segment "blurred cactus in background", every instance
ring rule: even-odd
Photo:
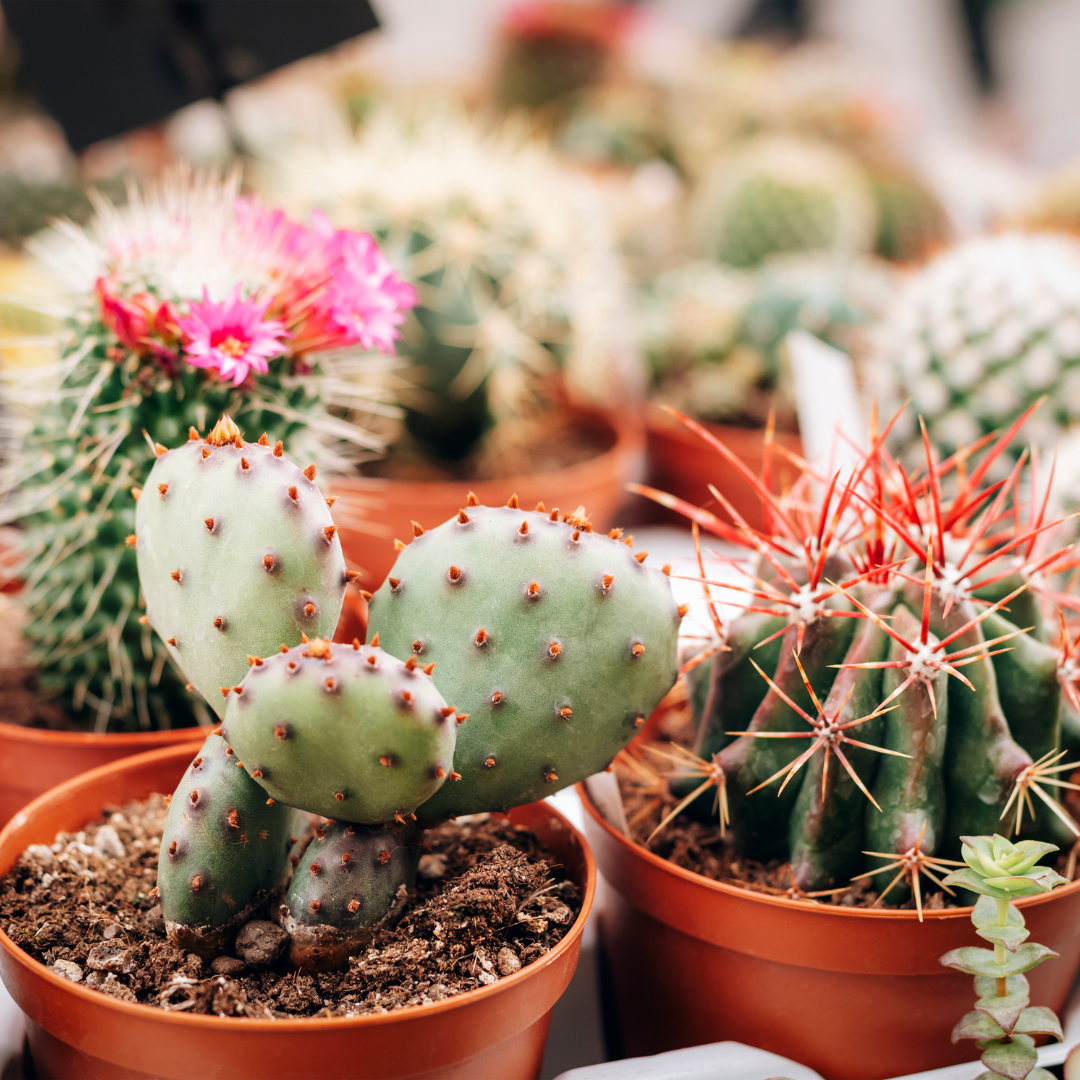
[[[1080,243],[1064,235],[1010,233],[968,241],[942,254],[913,277],[881,326],[877,368],[872,373],[883,381],[877,389],[884,400],[911,398],[916,413],[925,419],[932,439],[946,454],[992,430],[1005,427],[1044,394],[1049,403],[1035,414],[1024,432],[1029,440],[1041,446],[1055,443],[1062,429],[1080,418]],[[898,425],[897,439],[920,455],[917,432],[909,416]]]
[[[131,542],[139,487],[161,444],[175,443],[228,409],[248,430],[293,439],[302,452],[333,468],[379,447],[372,433],[331,413],[380,396],[380,389],[345,382],[341,375],[381,363],[352,355],[360,348],[390,350],[413,294],[392,270],[368,236],[335,231],[318,219],[309,228],[238,197],[238,178],[223,180],[175,174],[142,192],[134,189],[122,210],[99,198],[96,218],[86,229],[65,222],[40,238],[33,250],[54,273],[69,299],[58,364],[7,375],[4,390],[20,452],[9,462],[4,482],[3,520],[21,525],[24,557],[20,569],[29,617],[25,632],[43,691],[96,730],[185,726],[208,718],[203,703],[184,689],[185,679],[140,618],[142,604]]]
[[[295,208],[321,207],[337,225],[369,230],[419,291],[419,304],[403,328],[399,353],[412,364],[399,395],[405,410],[405,433],[388,432],[395,457],[453,462],[480,451],[495,459],[513,455],[529,424],[559,409],[566,399],[610,404],[639,392],[643,382],[630,341],[620,267],[601,204],[589,184],[562,171],[548,150],[505,129],[492,133],[453,108],[423,107],[410,111],[386,107],[374,114],[356,137],[288,146],[263,172],[272,196]]]
[[[763,425],[772,409],[781,428],[795,428],[794,393],[782,346],[788,333],[800,328],[850,353],[856,328],[873,320],[892,294],[892,277],[881,267],[862,260],[848,262],[804,256],[772,259],[755,272],[738,271],[704,262],[689,263],[659,276],[641,291],[637,321],[640,347],[650,362],[658,400],[705,420],[753,426]]]
[[[876,215],[871,191],[859,168],[841,152],[826,145],[787,137],[765,137],[747,142],[716,161],[698,184],[693,215],[696,244],[719,262],[741,268],[754,267],[772,254],[820,251],[852,255],[868,253],[876,235]]]

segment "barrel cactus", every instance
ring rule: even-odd
[[[1060,234],[1010,232],[965,242],[937,257],[914,276],[883,322],[878,350],[880,373],[887,381],[881,396],[912,400],[914,413],[900,420],[895,437],[917,458],[921,452],[913,414],[924,417],[932,439],[945,455],[993,430],[1004,428],[1044,394],[1049,400],[1024,430],[1026,439],[1046,446],[1080,416],[1080,242]],[[1013,453],[1022,447],[1018,438]]]
[[[595,534],[584,511],[523,510],[513,496],[505,507],[481,507],[473,497],[452,520],[426,531],[418,522],[391,575],[371,601],[371,642],[338,645],[307,633],[331,628],[348,579],[325,501],[279,447],[246,442],[225,418],[208,438],[160,452],[140,500],[134,542],[151,625],[196,688],[224,680],[216,704],[223,717],[173,794],[161,844],[158,886],[167,931],[172,941],[207,957],[226,949],[239,925],[277,890],[293,963],[305,969],[330,969],[356,954],[413,885],[425,827],[460,814],[506,809],[546,796],[609,765],[675,681],[678,625],[686,610],[674,603],[668,578],[616,531]],[[329,818],[303,851],[288,808]]]
[[[418,283],[420,301],[404,327],[400,353],[412,363],[397,396],[405,410],[404,424],[386,430],[397,454],[419,453],[437,461],[453,461],[485,451],[496,457],[521,436],[513,424],[555,408],[561,387],[576,401],[609,404],[641,389],[642,378],[629,337],[618,258],[599,197],[584,180],[564,172],[545,147],[508,128],[492,132],[455,109],[422,106],[410,112],[386,107],[370,117],[356,136],[288,146],[263,169],[267,188],[291,207],[320,207],[337,223],[370,231],[407,276]]]
[[[641,490],[757,554],[758,568],[746,571],[744,613],[722,627],[721,641],[690,662],[708,669],[708,691],[696,696],[696,739],[667,783],[678,800],[665,822],[684,809],[708,821],[719,809],[721,828],[745,858],[790,862],[794,888],[806,893],[845,887],[851,879],[891,871],[897,880],[881,883],[897,899],[919,892],[918,871],[945,874],[962,836],[1018,832],[1071,841],[1080,829],[1054,795],[1077,765],[1063,761],[1061,722],[1066,691],[1076,693],[1068,639],[1056,649],[1040,609],[1056,573],[1071,567],[1066,548],[1044,545],[1057,523],[1047,519],[1044,491],[1017,466],[1000,482],[985,479],[1024,421],[1024,416],[964,472],[953,458],[943,464],[925,439],[926,466],[912,476],[882,453],[883,435],[842,482],[836,474],[815,506],[809,473],[783,503],[759,483],[771,529],[756,533],[717,492],[735,527],[661,493]],[[729,460],[730,452],[690,420]]]
[[[201,699],[188,693],[173,656],[139,621],[142,613],[135,552],[128,544],[137,517],[132,488],[139,489],[160,446],[207,433],[217,416],[227,411],[248,431],[267,434],[272,444],[286,437],[295,451],[322,465],[343,465],[353,453],[378,446],[378,439],[361,424],[341,422],[327,412],[349,388],[342,378],[327,380],[349,364],[372,365],[347,354],[376,347],[391,351],[403,313],[415,298],[366,235],[332,230],[320,219],[308,227],[239,197],[238,179],[194,179],[177,173],[144,191],[133,190],[123,208],[98,200],[98,217],[85,229],[66,222],[38,240],[36,250],[66,292],[67,315],[59,364],[27,371],[5,385],[5,403],[17,424],[22,448],[8,464],[2,519],[22,526],[27,638],[45,693],[56,695],[74,718],[98,731],[185,726],[209,718]]]
[[[698,185],[694,215],[705,251],[720,262],[737,267],[755,267],[772,254],[820,251],[852,255],[869,253],[875,238],[876,214],[872,195],[862,170],[846,154],[825,144],[783,136],[765,136],[749,141],[718,160]]]

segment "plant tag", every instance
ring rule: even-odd
[[[845,474],[859,462],[859,451],[865,448],[866,424],[859,401],[851,359],[842,352],[824,343],[804,330],[790,332],[785,340],[793,373],[796,405],[805,458],[812,463],[827,464],[828,475],[842,468]]]
[[[601,772],[588,777],[584,782],[589,795],[605,820],[624,835],[629,837],[629,828],[617,779],[614,772]]]

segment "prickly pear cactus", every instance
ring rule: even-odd
[[[171,797],[159,854],[158,876],[162,913],[171,943],[204,956],[214,956],[228,947],[230,937],[275,885],[290,849],[290,809],[269,799],[265,791],[249,777],[241,762],[219,734],[209,735]]]
[[[319,638],[262,660],[255,657],[243,683],[228,694],[223,732],[251,774],[273,798],[312,813],[356,823],[376,824],[410,814],[452,775],[457,722],[454,713],[412,655],[404,663],[377,647],[336,645]]]
[[[616,537],[595,534],[582,516],[522,510],[514,497],[505,507],[466,506],[456,518],[430,531],[421,530],[399,556],[391,575],[371,600],[369,625],[389,652],[437,662],[435,683],[466,717],[458,733],[453,765],[463,780],[446,785],[417,812],[422,819],[508,808],[538,799],[604,768],[633,736],[675,680],[677,634],[680,618],[667,578]]]
[[[1044,394],[1050,399],[1025,426],[1023,439],[1044,445],[1055,441],[1060,430],[1080,418],[1080,243],[1067,235],[1011,233],[967,241],[939,256],[913,277],[883,324],[878,348],[881,375],[891,381],[879,389],[884,400],[911,398],[915,411],[901,417],[894,434],[900,443],[918,443],[917,414],[925,419],[931,438],[944,455],[992,430],[1006,427]],[[1015,452],[1025,443],[1017,437]],[[912,453],[921,456],[921,443]]]
[[[361,948],[392,909],[396,899],[406,897],[414,879],[422,848],[419,839],[420,830],[413,824],[392,822],[374,828],[333,820],[319,828],[296,869],[281,909],[282,921],[291,938],[290,959],[298,967],[315,970],[337,967]]]
[[[224,714],[222,692],[239,683],[248,669],[248,655],[265,656],[282,644],[293,645],[304,635],[332,637],[349,576],[327,502],[314,482],[314,466],[303,472],[283,454],[281,442],[272,448],[264,436],[259,443],[244,443],[238,428],[226,416],[204,441],[192,432],[187,443],[173,450],[161,450],[139,498],[133,538],[149,623],[165,641],[174,660],[220,716]]]

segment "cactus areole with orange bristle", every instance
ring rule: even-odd
[[[225,720],[204,745],[173,796],[162,837],[158,881],[167,933],[174,944],[210,957],[228,948],[233,934],[256,907],[267,902],[290,936],[292,963],[313,970],[339,966],[364,947],[393,906],[413,887],[425,825],[453,815],[506,809],[536,800],[607,766],[675,681],[679,612],[666,577],[617,539],[593,533],[582,510],[566,516],[521,510],[515,498],[499,509],[475,505],[437,528],[415,527],[391,577],[372,599],[371,644],[329,642],[348,578],[329,508],[307,473],[264,443],[247,443],[225,417],[209,436],[158,456],[138,508],[136,548],[149,621],[194,684]],[[291,809],[328,818],[306,848],[290,847],[297,830]]]
[[[302,635],[332,637],[344,597],[346,567],[338,538],[325,532],[333,523],[329,508],[314,482],[285,455],[277,456],[268,446],[244,442],[237,426],[225,416],[204,441],[191,440],[158,456],[145,486],[160,495],[139,500],[136,512],[136,545],[139,573],[150,625],[169,645],[171,656],[219,716],[225,713],[220,687],[237,685],[248,669],[248,655],[267,655],[282,643],[297,644]]]

